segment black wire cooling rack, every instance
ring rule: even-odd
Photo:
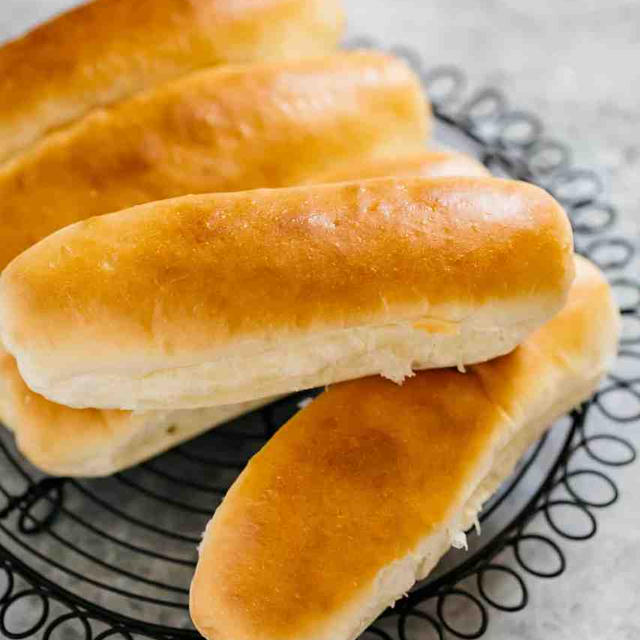
[[[467,94],[463,72],[451,66],[425,70],[411,50],[396,49],[421,75],[432,101],[440,139],[478,155],[494,173],[534,182],[548,189],[566,208],[573,224],[577,251],[589,257],[607,273],[620,302],[624,325],[619,364],[592,399],[561,421],[530,452],[480,516],[483,535],[469,535],[470,551],[450,551],[433,574],[382,616],[363,634],[383,640],[401,640],[418,633],[437,638],[479,638],[487,630],[491,611],[515,612],[528,605],[527,578],[555,578],[566,569],[562,545],[595,535],[599,511],[617,501],[618,491],[611,472],[637,458],[632,444],[620,434],[624,423],[640,422],[640,287],[636,252],[633,243],[616,232],[616,210],[601,198],[604,188],[595,172],[572,167],[569,148],[546,136],[536,116],[511,108],[502,93],[490,88]],[[226,490],[248,460],[293,412],[307,393],[291,396],[112,478],[96,480],[45,477],[20,457],[7,430],[0,435],[0,636],[11,639],[26,638],[95,640],[147,638],[169,640],[198,637],[188,619],[188,585],[194,568],[200,533]],[[351,42],[352,46],[371,46],[370,41]]]

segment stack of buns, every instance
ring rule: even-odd
[[[526,449],[559,416],[591,395],[616,353],[619,320],[608,285],[595,266],[573,255],[571,227],[562,207],[547,193],[531,184],[493,178],[482,164],[458,152],[426,149],[431,115],[417,77],[398,59],[376,52],[335,53],[343,19],[336,0],[94,0],[0,48],[0,269],[0,416],[26,457],[49,474],[100,477],[131,466],[280,395],[329,384],[328,389],[291,419],[246,467],[207,527],[191,592],[191,616],[204,637],[228,640],[295,638],[350,640],[430,570],[451,544],[462,544],[465,530]]]

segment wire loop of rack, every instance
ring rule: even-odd
[[[511,107],[502,92],[488,87],[468,95],[464,72],[448,65],[425,70],[415,52],[399,46],[391,51],[406,59],[424,81],[437,120],[461,134],[478,148],[482,160],[494,173],[535,183],[549,190],[566,208],[572,223],[577,251],[598,264],[607,274],[620,303],[624,327],[619,362],[594,397],[569,415],[547,472],[515,515],[479,547],[450,569],[424,581],[378,619],[362,636],[368,640],[407,640],[412,637],[479,639],[490,627],[491,615],[519,612],[529,604],[528,579],[552,579],[567,570],[563,545],[595,536],[601,510],[618,501],[619,491],[613,476],[616,468],[635,462],[636,450],[624,434],[624,426],[640,422],[640,282],[624,273],[637,257],[633,242],[616,232],[617,212],[603,197],[603,184],[596,172],[573,167],[569,147],[546,136],[538,117]],[[307,392],[289,397],[171,451],[161,457],[102,481],[43,477],[20,456],[6,432],[0,438],[0,636],[13,640],[24,638],[98,640],[147,638],[157,640],[198,639],[188,620],[188,582],[195,563],[200,530],[246,462],[311,393]],[[547,439],[543,438],[496,498],[480,515],[483,528],[519,485],[522,476],[538,464]],[[462,629],[455,613],[462,605],[470,612]],[[376,47],[374,42],[362,39],[351,41],[350,47]],[[585,481],[600,488],[596,497],[584,489]],[[182,623],[167,622],[175,612],[182,615]],[[569,526],[566,512],[574,513]],[[151,619],[143,612],[151,607]],[[148,567],[163,567],[155,573]]]

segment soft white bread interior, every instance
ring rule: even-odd
[[[342,32],[344,18],[339,0],[94,0],[59,16],[0,48],[0,161],[5,160],[31,144],[48,131],[62,126],[84,115],[94,107],[112,103],[197,69],[218,64],[321,55],[335,49]]]
[[[451,544],[464,540],[463,530],[475,517],[482,502],[510,472],[516,460],[552,421],[589,396],[615,357],[620,320],[604,276],[591,264],[577,257],[577,276],[565,308],[508,356],[468,368],[467,373],[447,370],[421,372],[400,387],[380,378],[369,378],[335,385],[291,419],[248,464],[207,526],[191,588],[190,610],[195,625],[206,638],[220,640],[350,640],[357,637],[376,616],[410,589],[415,581],[427,575]]]
[[[49,401],[28,389],[20,376],[13,358],[7,354],[0,352],[0,420],[15,433],[17,446],[30,462],[51,475],[68,476],[107,476],[139,463],[225,422],[265,404],[266,400],[191,410],[133,412],[116,410],[72,409]]]
[[[418,153],[429,131],[428,106],[416,75],[401,61],[377,52],[353,52],[313,59],[209,68],[191,74],[108,108],[95,111],[75,124],[50,135],[0,169],[0,226],[4,231],[0,248],[0,270],[20,252],[54,231],[77,221],[144,203],[182,195],[297,185],[338,166],[353,166],[393,155]],[[449,175],[455,175],[455,162],[450,162]]]
[[[507,353],[563,306],[573,274],[572,237],[567,216],[555,200],[544,191],[526,183],[488,178],[386,178],[349,183],[175,198],[76,223],[46,238],[17,257],[0,276],[0,321],[2,342],[17,361],[22,376],[31,389],[56,402],[77,408],[160,409],[194,408],[236,403],[377,373],[400,382],[415,369],[469,364]]]

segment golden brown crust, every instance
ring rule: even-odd
[[[311,629],[342,608],[359,590],[368,586],[382,567],[407,554],[449,514],[450,507],[468,476],[469,462],[481,454],[502,416],[486,399],[479,381],[470,374],[461,386],[458,373],[451,370],[419,373],[401,387],[380,378],[367,378],[333,387],[287,423],[250,463],[208,528],[191,589],[191,617],[204,637],[226,640],[314,637]]]
[[[0,161],[30,144],[47,131],[79,118],[93,107],[111,103],[199,68],[224,63],[320,55],[334,49],[342,32],[343,14],[338,0],[96,0],[59,16],[0,48]]]
[[[432,178],[457,176],[466,177],[487,177],[491,175],[488,169],[479,161],[467,154],[454,151],[435,151],[423,150],[417,153],[390,157],[367,159],[360,162],[353,161],[313,178],[312,182],[334,182],[391,176],[400,177],[407,177],[411,176]]]
[[[370,590],[382,569],[412,553],[424,539],[448,522],[473,491],[480,471],[494,452],[526,424],[547,415],[552,421],[554,405],[564,394],[586,389],[603,371],[615,353],[619,319],[607,284],[596,268],[579,259],[576,286],[571,290],[569,306],[510,355],[468,369],[466,375],[453,370],[423,371],[400,386],[375,377],[335,385],[290,420],[249,464],[208,526],[191,590],[191,616],[204,637],[219,640],[268,640],[276,638],[339,638],[348,606]],[[349,611],[349,616],[367,615],[360,611]]]
[[[504,326],[504,313],[512,323],[538,317],[540,324],[563,303],[573,274],[570,225],[560,206],[544,191],[528,184],[487,178],[388,179],[330,185],[186,197],[163,201],[84,221],[63,229],[27,250],[5,269],[0,280],[0,311],[3,344],[17,357],[26,382],[33,386],[24,368],[54,369],[61,377],[91,367],[93,371],[133,366],[141,371],[205,361],[213,355],[255,340],[262,344],[315,332],[430,317],[453,322],[474,313],[491,326]]]
[[[0,253],[0,269],[25,248],[58,229],[79,220],[147,202],[188,194],[295,185],[332,166],[420,148],[427,133],[425,101],[417,78],[402,62],[378,53],[356,52],[309,60],[217,68],[200,71],[112,107],[92,113],[77,124],[48,137],[0,171],[0,225],[4,229]]]

